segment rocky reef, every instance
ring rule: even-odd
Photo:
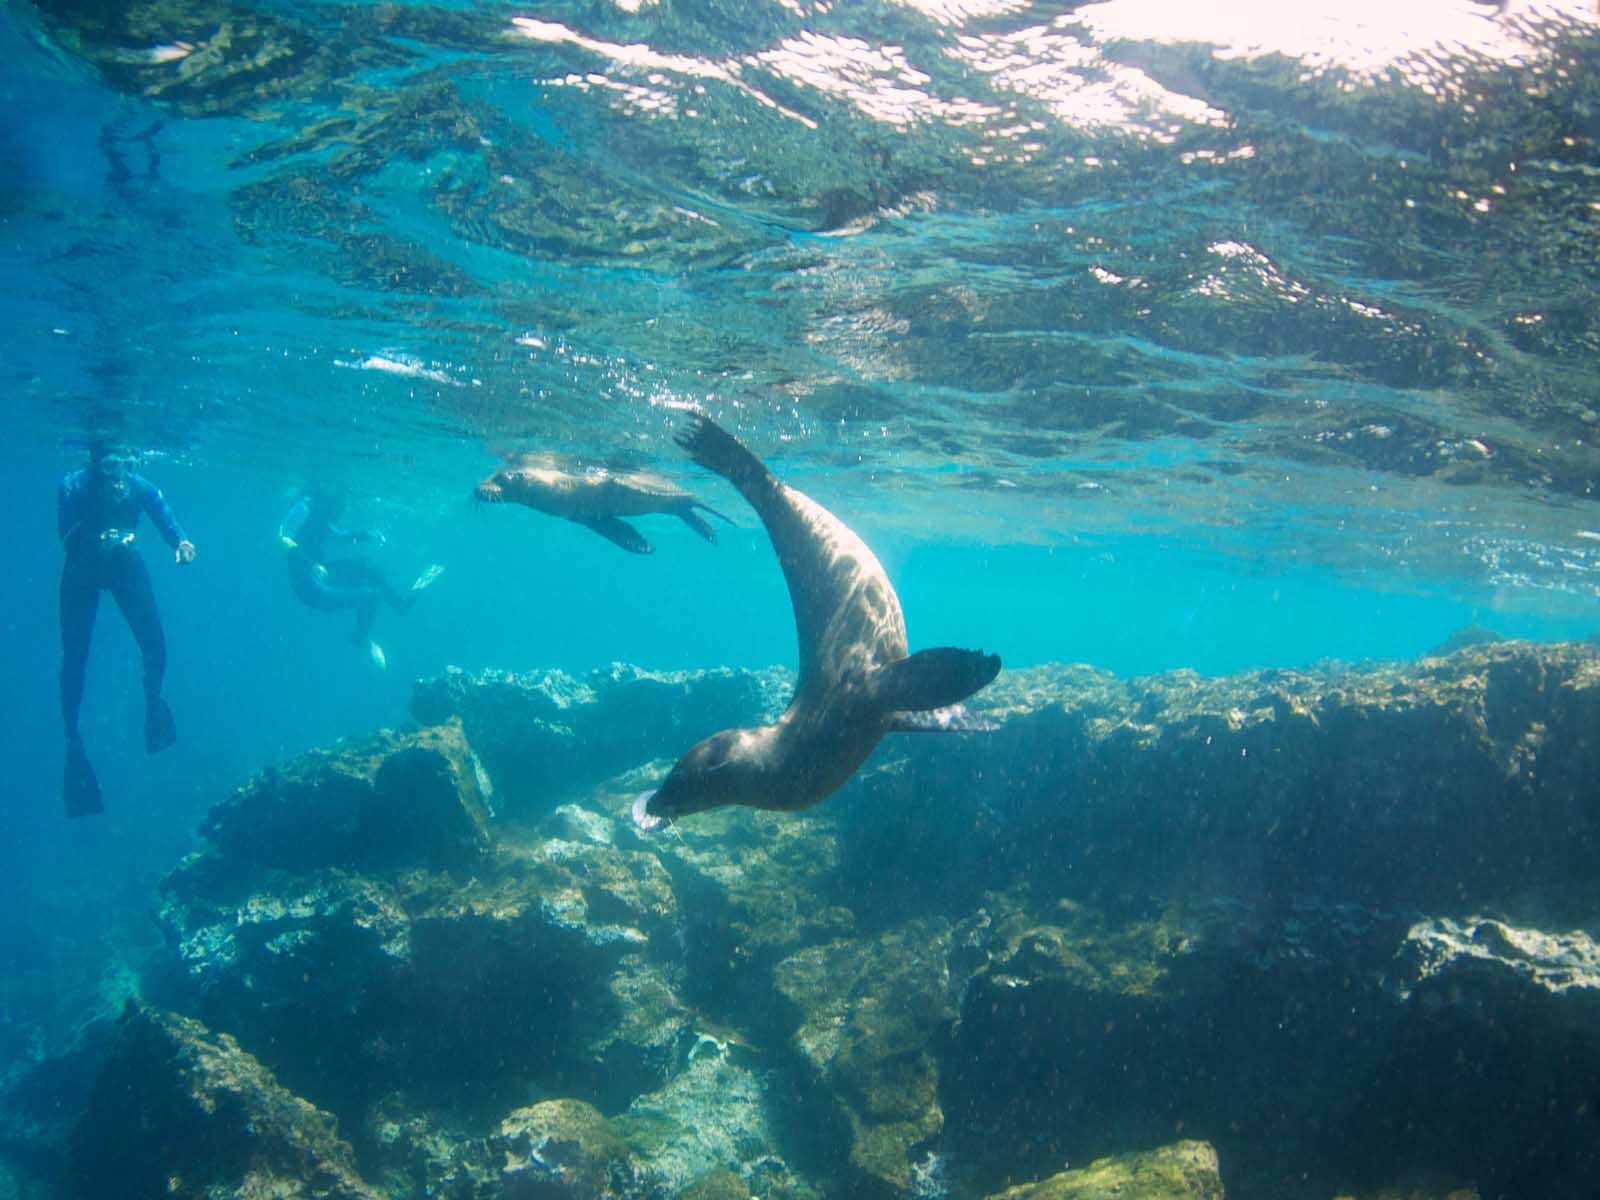
[[[485,1198],[837,1197],[1081,1198],[1588,1195],[1600,1171],[1600,899],[1600,650],[1501,641],[1407,664],[1127,680],[1060,665],[1009,673],[973,702],[998,725],[991,733],[892,739],[836,798],[801,815],[718,810],[644,836],[626,819],[630,799],[705,731],[769,718],[785,696],[781,672],[448,674],[415,686],[415,728],[350,739],[262,773],[216,805],[160,896],[168,952],[123,1015],[60,1071],[95,1071],[85,1099],[35,1124],[71,1195]]]

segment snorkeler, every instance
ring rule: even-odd
[[[174,718],[161,693],[166,661],[165,640],[148,571],[135,546],[135,528],[142,512],[148,514],[182,566],[195,560],[196,548],[185,536],[158,488],[133,471],[138,457],[126,446],[97,444],[90,449],[88,465],[63,477],[58,488],[58,533],[65,555],[60,585],[60,617],[62,644],[60,695],[66,742],[63,795],[69,818],[103,811],[99,785],[80,741],[79,722],[89,648],[101,590],[109,590],[133,633],[142,657],[145,706],[144,740],[147,751],[154,754],[176,741]]]
[[[314,489],[295,502],[278,529],[279,545],[286,551],[290,584],[297,597],[308,607],[325,611],[356,609],[358,618],[350,640],[365,648],[375,667],[386,668],[386,658],[380,645],[371,638],[371,630],[382,602],[402,614],[408,612],[418,596],[444,569],[435,563],[424,570],[404,593],[394,588],[378,566],[362,555],[352,555],[329,561],[326,554],[331,543],[385,545],[384,535],[376,530],[347,531],[334,524],[342,512],[342,501],[325,490]]]

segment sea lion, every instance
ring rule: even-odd
[[[651,554],[655,548],[631,525],[620,518],[656,513],[676,515],[709,542],[716,543],[715,530],[693,510],[702,509],[726,521],[724,516],[661,475],[640,471],[619,471],[597,466],[583,467],[550,457],[513,459],[474,488],[477,500],[493,503],[512,502],[583,525],[632,553]]]
[[[887,732],[956,730],[993,727],[973,720],[957,703],[993,681],[1001,666],[1000,657],[966,649],[936,648],[909,655],[902,608],[881,564],[858,536],[827,509],[777,479],[745,446],[704,415],[695,413],[676,439],[699,464],[723,476],[738,489],[762,519],[784,573],[795,616],[800,661],[796,689],[787,709],[772,726],[719,731],[685,752],[658,789],[638,795],[631,809],[636,824],[648,830],[664,820],[732,804],[786,812],[818,804],[847,781]]]

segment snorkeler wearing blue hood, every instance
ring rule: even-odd
[[[103,810],[99,786],[82,746],[78,727],[88,655],[101,590],[110,591],[133,634],[142,656],[145,703],[144,745],[151,754],[166,748],[177,739],[174,718],[161,693],[166,663],[165,639],[148,571],[135,545],[135,529],[142,514],[148,515],[172,550],[178,566],[193,562],[196,554],[158,488],[134,471],[138,457],[126,446],[97,444],[90,449],[88,465],[61,478],[58,491],[58,535],[65,554],[60,586],[60,617],[62,644],[60,695],[66,742],[64,797],[67,816],[90,815]]]

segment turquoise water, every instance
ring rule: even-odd
[[[586,669],[618,660],[659,668],[792,664],[788,599],[764,535],[730,489],[687,463],[671,441],[675,404],[700,403],[872,544],[898,586],[916,646],[981,645],[1014,666],[1069,660],[1128,674],[1416,657],[1467,625],[1538,640],[1586,637],[1600,628],[1595,249],[1600,40],[1589,4],[1438,5],[1409,20],[1347,3],[1290,23],[1227,5],[1202,26],[1144,4],[881,3],[848,5],[352,6],[266,2],[229,9],[9,4],[0,13],[0,320],[11,544],[0,610],[8,681],[0,729],[8,801],[0,815],[13,1010],[91,1003],[118,937],[144,936],[149,883],[186,850],[205,808],[259,768],[340,736],[405,721],[411,679],[449,666]],[[183,570],[143,531],[167,634],[179,745],[157,758],[141,751],[137,655],[119,615],[102,604],[83,723],[108,800],[103,819],[61,819],[53,489],[96,436],[133,442],[200,552]],[[669,517],[641,519],[659,552],[639,559],[550,517],[473,505],[471,486],[513,448],[657,467],[737,519],[713,549]],[[409,617],[381,614],[382,674],[345,642],[348,617],[308,612],[291,596],[272,534],[297,491],[318,482],[349,495],[352,522],[386,531],[380,562],[399,581],[434,561],[446,572]]]

